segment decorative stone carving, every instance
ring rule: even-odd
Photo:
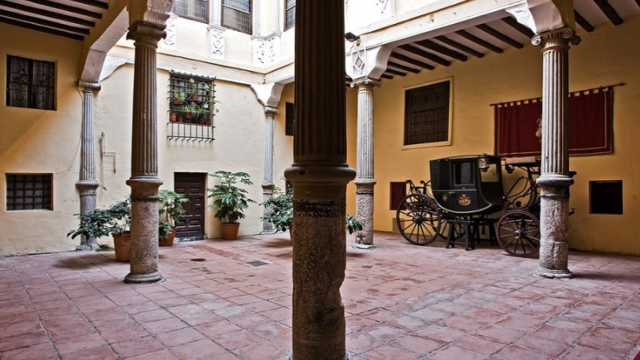
[[[219,26],[213,25],[208,26],[209,34],[210,55],[212,58],[223,59],[225,58],[225,34],[226,28]]]
[[[353,72],[353,79],[359,78],[367,75],[367,52],[366,48],[362,48],[358,49],[359,48],[354,47],[351,53]]]
[[[281,52],[280,50],[281,42],[281,37],[274,34],[267,37],[253,37],[253,65],[259,67],[267,67],[279,61]]]
[[[384,14],[389,4],[390,0],[376,0],[376,4],[380,10],[380,12]]]
[[[176,35],[177,28],[176,24],[178,16],[172,13],[166,23],[166,27],[165,31],[166,33],[166,37],[160,41],[160,45],[165,48],[175,49],[176,45],[176,41],[177,33]]]

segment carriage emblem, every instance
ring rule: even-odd
[[[448,198],[447,195],[443,195],[442,197],[442,201],[445,202],[449,199]]]
[[[463,206],[469,206],[471,203],[472,202],[470,197],[468,195],[464,194],[462,194],[459,199],[459,204]]]

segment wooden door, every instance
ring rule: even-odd
[[[180,219],[177,226],[177,232],[176,236],[183,239],[194,240],[199,240],[204,238],[205,209],[206,203],[205,199],[206,195],[206,188],[205,186],[206,174],[202,173],[175,173],[174,176],[175,191],[187,197],[189,201],[183,204],[186,212]]]

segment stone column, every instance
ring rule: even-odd
[[[130,272],[125,278],[126,283],[141,283],[160,281],[163,277],[158,270],[158,235],[159,224],[158,213],[158,189],[162,182],[158,177],[157,120],[156,53],[158,41],[165,36],[164,26],[145,22],[137,21],[130,26],[127,38],[135,40],[134,88],[133,111],[133,122],[131,178],[126,182],[131,188],[131,229]]]
[[[541,166],[541,174],[537,181],[541,194],[541,210],[540,219],[541,231],[540,260],[535,275],[548,278],[569,278],[573,275],[568,269],[568,245],[569,187],[574,183],[569,174],[568,107],[568,53],[570,44],[578,45],[580,39],[571,28],[562,28],[537,35],[532,39],[533,45],[542,45],[543,59],[542,161]]]
[[[273,197],[274,190],[273,171],[274,143],[273,145],[274,133],[274,128],[275,122],[274,118],[278,111],[276,108],[265,106],[266,123],[265,126],[265,146],[264,175],[262,186],[263,190],[263,202],[265,202]],[[275,230],[272,224],[264,219],[263,224],[263,229],[262,234],[273,234]],[[268,209],[264,206],[264,215],[268,215]]]
[[[363,222],[364,228],[362,232],[356,235],[356,241],[355,248],[368,250],[376,248],[373,239],[374,188],[376,182],[374,179],[374,140],[373,87],[379,84],[378,82],[370,79],[365,79],[354,83],[358,85],[357,134],[357,176],[355,181],[356,187],[356,218]]]
[[[95,162],[94,123],[95,125],[94,115],[95,111],[94,106],[94,92],[100,90],[100,84],[91,82],[79,81],[78,86],[83,88],[82,126],[79,180],[76,185],[80,193],[80,213],[84,214],[96,209],[97,197],[97,190],[99,183],[96,179]],[[82,235],[81,245],[77,247],[77,250],[91,250],[99,248],[95,238],[87,238]]]
[[[355,177],[355,171],[347,166],[345,98],[344,77],[345,72],[344,47],[344,0],[298,0],[295,33],[295,73],[296,125],[294,137],[294,164],[286,170],[285,176],[294,186],[293,273],[293,351],[291,358],[297,360],[341,360],[346,359],[344,307],[341,300],[340,289],[345,277],[346,259],[346,235],[345,226],[346,204],[346,184]]]

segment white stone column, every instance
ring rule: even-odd
[[[163,25],[140,21],[136,21],[130,27],[126,38],[135,40],[133,119],[131,178],[126,182],[131,188],[131,231],[130,272],[125,278],[126,283],[141,283],[160,281],[162,276],[158,269],[158,231],[159,227],[158,208],[158,189],[162,182],[158,176],[157,96],[156,59],[157,44],[165,35]]]
[[[96,180],[95,161],[95,121],[94,92],[100,90],[100,84],[91,82],[79,81],[78,86],[83,88],[82,125],[80,162],[79,181],[75,184],[80,193],[80,213],[85,214],[96,209],[97,197],[97,189],[100,183]],[[81,241],[81,245],[77,247],[77,250],[91,250],[99,248],[95,238],[87,238],[83,236]]]
[[[541,236],[539,268],[535,271],[535,275],[548,278],[568,278],[573,276],[568,269],[568,246],[569,188],[574,182],[569,173],[568,108],[568,52],[571,44],[578,45],[580,39],[571,28],[566,27],[549,31],[535,36],[532,41],[534,45],[541,45],[543,54],[543,74],[542,151],[541,174],[537,181],[541,191],[541,212],[540,216]]]
[[[346,237],[345,226],[346,204],[346,186],[355,176],[355,171],[347,165],[345,93],[344,84],[345,67],[344,54],[344,0],[298,0],[295,32],[295,79],[296,123],[294,139],[294,163],[284,174],[294,187],[293,256],[293,342],[292,358],[296,360],[341,360],[346,359],[344,306],[341,299],[340,288],[344,280],[346,264]]]
[[[373,87],[380,84],[376,81],[366,78],[363,80],[353,82],[358,86],[357,133],[357,176],[355,181],[356,187],[356,218],[363,222],[364,228],[361,233],[356,235],[356,242],[354,248],[370,250],[376,248],[373,239],[374,190],[376,182],[374,178],[374,122],[373,99]]]
[[[266,119],[265,128],[265,145],[264,176],[262,184],[263,192],[263,203],[272,198],[274,192],[273,169],[274,149],[274,145],[273,141],[274,137],[275,120],[275,116],[278,112],[277,108],[265,106],[265,115]],[[276,231],[270,222],[263,220],[263,227],[262,234],[272,234]],[[269,213],[268,209],[264,206],[264,217]]]

